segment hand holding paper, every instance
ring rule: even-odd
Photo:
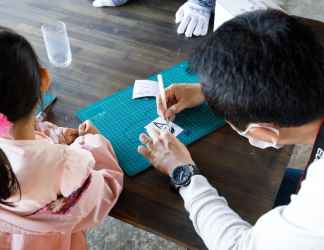
[[[173,169],[179,165],[190,164],[194,164],[194,163],[188,150],[185,145],[178,140],[175,136],[167,131],[164,130],[156,133],[157,139],[153,139],[149,136],[143,133],[140,136],[140,140],[143,145],[138,147],[138,152],[150,161],[157,169],[163,173],[170,175]]]

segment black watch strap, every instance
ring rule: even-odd
[[[197,175],[202,175],[202,173],[200,169],[195,165],[193,165],[193,172],[192,176]]]

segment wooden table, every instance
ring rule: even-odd
[[[170,66],[187,57],[189,51],[200,39],[188,40],[176,34],[176,27],[174,23],[174,13],[183,1],[161,0],[134,0],[122,8],[108,9],[96,9],[91,7],[90,1],[84,0],[32,0],[16,1],[6,0],[0,2],[1,24],[13,28],[24,35],[32,42],[44,65],[48,65],[40,30],[41,24],[56,19],[64,21],[67,25],[72,44],[73,60],[72,66],[66,69],[60,69],[49,67],[54,76],[54,89],[59,98],[51,114],[51,119],[62,125],[75,126],[79,123],[72,115],[76,110],[129,85],[136,79],[141,79],[152,73]],[[250,146],[247,141],[239,136],[227,126],[190,146],[193,157],[210,181],[227,199],[231,207],[243,217],[252,223],[261,215],[271,208],[282,178],[291,150],[290,146],[278,151],[272,150],[259,150]],[[183,207],[183,202],[180,197],[168,189],[168,178],[151,169],[135,177],[126,177],[124,191],[117,205],[112,212],[112,216],[144,229],[155,233],[192,249],[204,249],[203,243],[196,234]],[[317,31],[321,32],[324,42],[324,24],[308,21]]]

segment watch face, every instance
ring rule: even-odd
[[[189,167],[187,166],[178,166],[174,171],[172,175],[172,177],[176,185],[181,185],[186,183],[190,178],[192,174],[192,173]]]

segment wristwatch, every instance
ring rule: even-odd
[[[192,176],[201,174],[201,172],[197,166],[190,164],[184,164],[186,165],[181,165],[176,167],[172,172],[170,176],[171,178],[171,187],[177,190],[178,192],[179,188],[187,186],[190,184]]]

